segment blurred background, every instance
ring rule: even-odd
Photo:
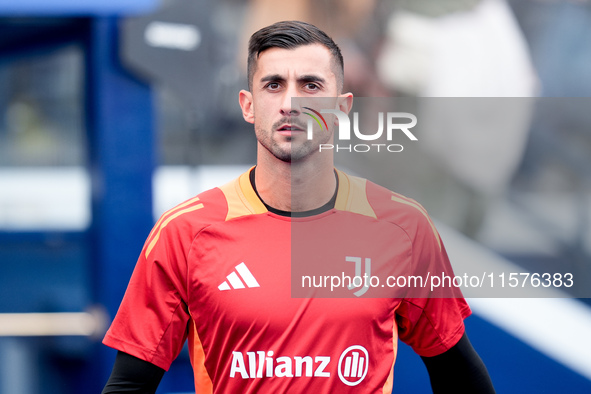
[[[392,188],[421,202],[438,222],[452,260],[457,250],[469,248],[474,263],[509,264],[515,272],[573,272],[576,283],[591,290],[591,2],[547,0],[295,0],[288,2],[265,0],[88,0],[76,3],[62,0],[0,0],[0,394],[77,393],[100,392],[109,375],[116,352],[99,343],[115,314],[145,238],[160,213],[199,192],[232,179],[256,162],[253,127],[242,120],[236,94],[245,87],[246,42],[254,30],[279,20],[295,19],[309,21],[327,31],[343,49],[346,65],[346,89],[361,97],[434,98],[497,97],[524,109],[517,125],[492,129],[476,122],[460,127],[451,120],[441,125],[441,133],[424,137],[420,167],[411,160],[391,171],[408,175]],[[499,393],[591,393],[591,304],[583,293],[550,293],[539,299],[470,299],[474,315],[466,320],[469,336],[487,366]],[[430,393],[427,373],[418,357],[401,343],[395,370],[394,392]],[[165,376],[158,393],[193,393],[192,373],[186,349]]]

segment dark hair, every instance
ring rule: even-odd
[[[276,47],[286,49],[293,49],[300,46],[318,43],[325,46],[331,53],[333,59],[336,79],[339,91],[342,89],[344,74],[344,62],[340,49],[332,39],[325,33],[313,25],[299,21],[282,21],[263,28],[254,33],[250,38],[247,64],[248,82],[249,89],[252,89],[253,76],[256,70],[256,63],[259,56],[265,50]]]

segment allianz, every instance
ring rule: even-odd
[[[231,379],[238,375],[245,379],[251,378],[276,377],[330,377],[330,372],[324,371],[331,360],[330,356],[301,356],[287,357],[285,356],[274,358],[274,351],[260,351],[243,353],[234,351],[233,353],[230,374]]]

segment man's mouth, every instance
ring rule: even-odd
[[[283,125],[276,130],[281,131],[304,131],[304,128],[297,126],[299,125],[291,124],[285,124]]]

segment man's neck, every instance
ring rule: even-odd
[[[279,162],[275,157],[275,160],[258,160],[255,178],[258,193],[265,203],[279,210],[294,212],[309,211],[323,206],[333,197],[336,186],[336,181],[332,162],[320,163],[316,160],[311,160],[294,163]]]
[[[261,201],[265,206],[267,210],[278,215],[288,217],[308,217],[318,215],[328,211],[334,208],[336,203],[336,200],[338,193],[339,182],[338,175],[335,169],[334,173],[336,182],[335,190],[331,199],[327,203],[320,207],[312,210],[295,212],[279,210],[269,205],[262,199],[257,190],[255,179],[256,171],[256,167],[253,167],[249,174],[249,179],[252,186],[255,192]]]

